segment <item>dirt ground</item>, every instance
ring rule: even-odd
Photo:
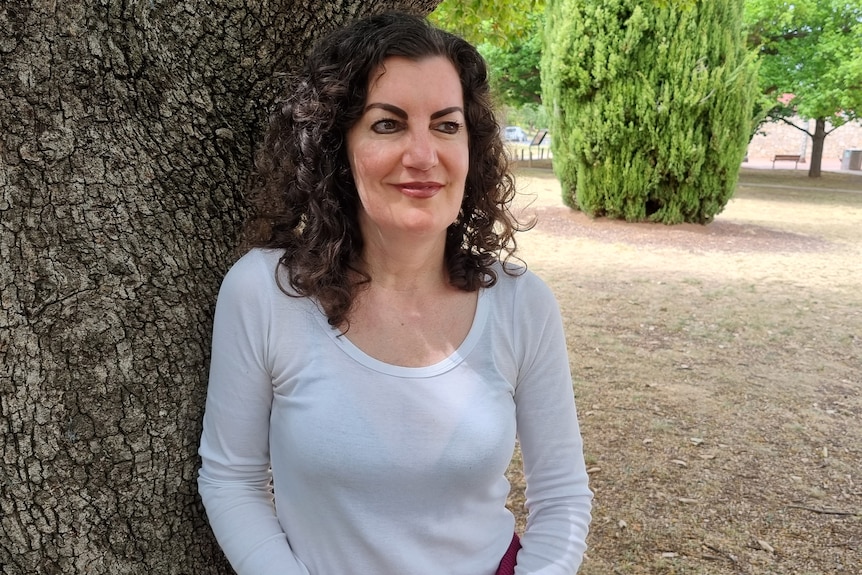
[[[564,315],[587,462],[595,498],[588,552],[581,575],[688,574],[854,574],[862,574],[862,175],[826,173],[820,181],[786,170],[743,170],[736,196],[710,225],[631,224],[587,217],[562,206],[558,183],[549,169],[520,169],[518,180],[524,212],[539,217],[535,229],[520,236],[521,257],[554,288]],[[511,502],[523,529],[523,481],[516,458],[509,472],[514,487]]]

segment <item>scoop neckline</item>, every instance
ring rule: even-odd
[[[395,365],[376,359],[365,352],[348,339],[339,329],[330,326],[322,314],[318,314],[318,321],[322,323],[329,336],[340,349],[358,363],[367,368],[386,375],[404,378],[424,378],[436,376],[451,370],[464,361],[480,340],[488,316],[489,310],[485,288],[480,288],[478,295],[476,308],[471,326],[465,338],[454,352],[439,362],[427,366],[411,367]]]

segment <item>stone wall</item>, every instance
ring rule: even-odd
[[[795,154],[804,155],[806,162],[810,161],[811,149],[811,138],[799,130],[792,127],[783,122],[762,124],[760,132],[752,138],[748,148],[748,155],[749,161],[771,161],[775,154]],[[840,161],[846,149],[862,149],[862,120],[843,125],[827,136],[824,142],[823,161]],[[806,127],[811,133],[814,129],[814,119],[807,122],[797,117],[791,119],[798,126]],[[831,125],[827,124],[827,131],[831,129]]]

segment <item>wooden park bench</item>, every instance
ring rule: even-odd
[[[773,156],[772,167],[774,169],[776,161],[793,161],[795,164],[794,169],[796,169],[801,158],[801,155],[785,154],[777,154]]]

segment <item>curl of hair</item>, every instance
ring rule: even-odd
[[[446,231],[445,264],[451,285],[468,292],[493,285],[497,279],[492,266],[497,260],[508,261],[516,251],[515,232],[525,229],[509,210],[516,190],[492,106],[485,62],[475,48],[461,38],[438,29],[419,17],[390,12],[360,20],[327,36],[313,48],[303,68],[292,80],[272,115],[262,146],[256,155],[252,184],[253,214],[245,229],[244,246],[283,249],[280,263],[286,270],[292,295],[316,298],[333,326],[346,326],[356,291],[371,279],[356,266],[364,246],[358,223],[359,200],[346,152],[347,133],[363,114],[370,79],[389,57],[403,57],[416,61],[435,56],[445,56],[456,68],[461,82],[470,155],[464,198],[458,218]]]

